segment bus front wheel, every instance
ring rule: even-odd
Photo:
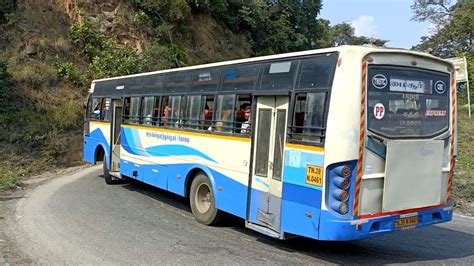
[[[104,179],[106,183],[107,184],[111,185],[112,184],[116,184],[117,182],[117,180],[111,175],[106,163],[107,158],[105,154],[104,153],[103,162],[103,171]]]
[[[222,219],[223,213],[218,210],[215,205],[215,195],[208,177],[201,173],[196,176],[192,182],[190,192],[190,204],[192,212],[196,220],[201,223],[206,225],[210,225],[218,223]]]

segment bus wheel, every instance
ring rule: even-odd
[[[223,214],[216,208],[215,203],[215,199],[213,190],[209,180],[207,176],[201,173],[196,176],[192,182],[190,192],[190,204],[192,212],[196,220],[201,223],[206,225],[210,225],[218,223],[222,218]]]
[[[105,154],[104,153],[103,162],[103,173],[106,184],[115,184],[117,181],[111,176],[108,167],[107,169],[106,160],[107,159]]]

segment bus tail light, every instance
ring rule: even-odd
[[[346,202],[347,201],[349,197],[349,193],[346,190],[336,189],[332,191],[332,196],[336,199],[342,202]]]
[[[349,167],[351,166],[344,165],[342,166],[336,167],[334,170],[336,174],[342,177],[346,178],[350,176],[352,171],[353,170]]]
[[[333,183],[338,187],[341,189],[345,190],[349,188],[350,186],[350,180],[348,178],[344,178],[338,176],[333,178]]]
[[[348,215],[351,211],[350,206],[352,206],[353,202],[352,194],[354,193],[352,183],[356,180],[354,178],[357,161],[356,160],[343,163],[339,163],[328,167],[326,172],[327,174],[328,182],[326,198],[329,209],[333,210],[340,215]]]
[[[338,201],[333,201],[331,204],[331,208],[335,211],[336,211],[341,214],[345,214],[347,213],[349,209],[347,203],[342,202]]]

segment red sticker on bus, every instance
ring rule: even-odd
[[[447,112],[446,110],[426,110],[425,115],[426,116],[442,117],[446,116]]]
[[[373,114],[374,112],[374,117],[379,120],[383,118],[385,114],[385,108],[383,104],[381,103],[377,103],[374,107]]]

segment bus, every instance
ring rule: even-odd
[[[193,216],[199,222],[206,225],[215,224],[228,214],[244,219],[246,227],[274,238],[283,239],[299,236],[321,240],[352,240],[450,221],[453,214],[452,186],[454,165],[456,102],[454,69],[451,63],[425,53],[369,46],[342,46],[335,48],[321,49],[237,60],[96,80],[92,82],[86,108],[84,132],[84,160],[92,165],[102,161],[105,181],[109,185],[127,179],[134,179],[188,198]]]

